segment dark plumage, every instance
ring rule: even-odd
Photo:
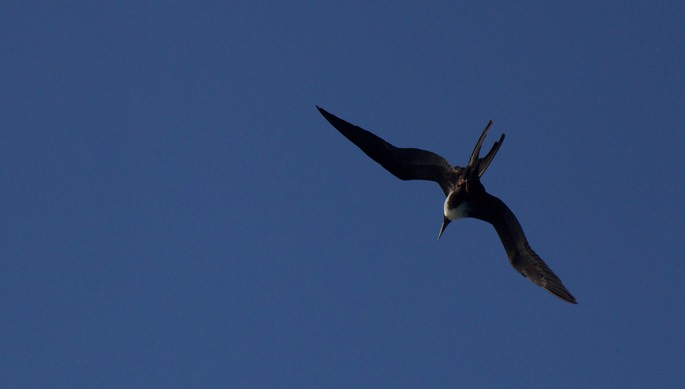
[[[317,106],[319,111],[337,130],[358,147],[367,155],[401,180],[428,180],[437,182],[447,197],[445,201],[443,222],[438,239],[442,234],[444,229],[451,221],[466,217],[476,218],[492,224],[501,240],[512,266],[524,276],[563,300],[575,304],[576,300],[564,286],[561,281],[546,264],[530,247],[520,224],[513,213],[500,199],[487,193],[480,181],[482,175],[489,166],[504,140],[504,133],[483,158],[479,157],[481,145],[492,123],[488,123],[481,135],[466,167],[453,166],[442,157],[432,152],[414,148],[398,148],[370,132],[341,119]]]

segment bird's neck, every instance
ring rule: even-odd
[[[529,249],[526,238],[519,222],[511,210],[498,198],[485,192],[482,197],[480,197],[476,206],[470,207],[468,217],[476,218],[488,222],[494,227],[501,240],[509,258],[513,259],[517,252]]]

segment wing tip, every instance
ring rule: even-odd
[[[552,289],[544,288],[549,292],[562,300],[572,304],[576,304],[577,305],[578,303],[574,297],[565,288],[561,287],[562,288]]]

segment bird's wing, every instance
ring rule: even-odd
[[[486,193],[470,210],[470,216],[486,221],[493,225],[499,236],[512,266],[521,274],[558,297],[570,303],[577,303],[575,299],[564,286],[561,281],[547,265],[530,247],[520,224],[511,210],[499,199]]]
[[[317,106],[319,111],[337,130],[358,147],[367,155],[395,176],[403,180],[428,180],[437,182],[446,195],[449,193],[452,182],[452,175],[456,174],[455,169],[442,157],[432,152],[414,148],[400,148],[396,147],[370,132],[339,118],[323,109]]]
[[[529,279],[534,283],[542,287],[551,293],[564,300],[570,303],[577,304],[576,300],[564,286],[559,278],[535,252],[529,246],[524,249],[518,251],[518,254],[513,261],[511,261],[513,267],[523,275]]]

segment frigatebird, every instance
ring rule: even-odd
[[[371,158],[392,174],[402,180],[428,180],[437,182],[446,196],[443,213],[443,222],[438,235],[439,240],[450,221],[468,217],[479,219],[489,223],[494,227],[501,240],[511,265],[525,277],[565,301],[576,304],[576,300],[547,265],[531,248],[520,224],[514,214],[503,201],[487,192],[479,179],[489,166],[501,146],[505,136],[503,133],[483,158],[479,158],[481,146],[489,129],[492,125],[492,121],[488,122],[481,134],[466,167],[453,166],[437,153],[415,148],[402,148],[396,147],[372,133],[340,118],[317,106],[320,113],[343,135]]]

